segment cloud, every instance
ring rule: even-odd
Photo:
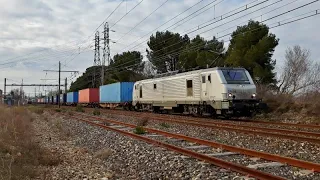
[[[93,43],[93,34],[96,28],[101,24],[120,2],[120,0],[72,0],[68,1],[60,0],[51,1],[43,0],[14,0],[8,1],[0,0],[0,17],[0,89],[2,89],[4,77],[19,81],[24,78],[25,83],[39,83],[41,78],[57,78],[57,73],[44,73],[43,69],[57,69],[59,60],[63,64],[67,62],[67,67],[63,66],[64,70],[77,70],[81,72],[93,64]],[[275,3],[276,1],[268,1],[252,8],[248,8],[257,3],[249,0],[218,0],[209,6],[210,0],[205,0],[196,6],[170,22],[159,28],[159,30],[169,30],[183,34],[192,28],[197,30],[203,23],[215,18],[217,22],[188,35],[192,37],[199,33],[203,37],[209,38],[222,36],[233,31],[237,25],[242,25],[252,18],[259,21],[267,19],[276,15],[312,1],[300,1],[285,0]],[[115,23],[141,0],[126,0],[108,20],[111,28],[114,32],[110,32],[110,39],[117,42],[111,44],[111,56],[124,50],[139,50],[145,55],[146,43],[151,31],[198,2],[198,0],[170,0],[128,34],[126,33],[165,1],[166,0],[149,1],[145,0],[115,25]],[[308,19],[269,30],[280,39],[280,45],[276,48],[273,59],[277,59],[277,70],[281,71],[281,67],[286,48],[298,44],[311,51],[311,58],[319,62],[320,52],[318,43],[320,39],[316,31],[320,26],[319,15]],[[319,6],[319,2],[264,22],[268,25],[315,9]],[[71,76],[67,73],[63,73],[62,78]],[[218,18],[230,16],[229,17],[218,22]],[[220,39],[228,42],[229,36]],[[142,44],[132,49],[130,49],[141,41]],[[34,88],[26,88],[27,91],[34,91]],[[195,14],[183,20],[181,20],[192,13]],[[231,16],[233,12],[244,11]],[[103,32],[102,25],[98,30]],[[194,19],[188,20],[199,13]],[[247,17],[239,18],[248,13]],[[141,39],[144,34],[148,36]],[[15,63],[2,65],[9,62]],[[125,49],[130,43],[132,45]]]

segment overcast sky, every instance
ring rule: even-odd
[[[8,83],[20,83],[23,77],[25,83],[44,83],[41,79],[57,79],[58,73],[44,73],[44,69],[57,70],[58,66],[58,61],[62,61],[62,70],[76,70],[82,72],[93,63],[94,33],[97,28],[102,33],[103,27],[98,27],[119,4],[121,0],[39,0],[0,0],[0,89],[3,89],[3,82],[5,77],[9,79]],[[320,2],[316,2],[307,6],[271,19],[267,19],[275,16],[313,1],[313,0],[203,0],[199,3],[200,0],[144,0],[137,6],[141,0],[125,0],[119,7],[107,20],[111,26],[110,39],[116,43],[111,43],[111,56],[122,51],[133,50],[141,51],[145,56],[146,42],[150,35],[157,30],[168,30],[184,34],[198,28],[195,32],[188,34],[191,39],[198,34],[207,39],[213,36],[220,37],[235,30],[236,26],[243,25],[250,19],[261,21],[272,27],[276,25],[309,15],[315,14],[317,9],[320,13]],[[270,29],[280,40],[273,57],[277,62],[277,72],[280,72],[286,48],[299,45],[310,50],[312,59],[320,63],[320,55],[319,46],[320,38],[317,32],[320,26],[320,16],[318,15],[296,22]],[[197,5],[164,25],[158,27],[197,3]],[[225,36],[219,40],[224,40],[227,49],[229,36]],[[34,93],[35,88],[24,88],[27,93]],[[37,88],[37,92],[52,89],[50,88]],[[69,73],[63,73],[62,78],[73,76]],[[206,23],[216,21],[212,25],[202,28]],[[57,83],[49,80],[45,83]],[[12,87],[8,87],[6,91],[10,91]],[[194,15],[188,16],[195,11]],[[136,8],[130,11],[135,5]],[[244,10],[246,5],[248,9]]]

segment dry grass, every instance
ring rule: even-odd
[[[39,172],[37,172],[36,167],[40,165],[47,166],[57,165],[60,161],[56,156],[43,149],[41,149],[37,143],[33,141],[34,133],[32,126],[32,116],[27,109],[20,107],[21,108],[16,107],[10,108],[0,107],[0,174],[0,179],[8,180],[13,179],[24,179],[33,178],[37,177]],[[41,110],[33,109],[38,113],[42,113]]]

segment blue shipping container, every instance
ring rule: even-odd
[[[60,94],[60,103],[66,103],[66,94]]]
[[[54,103],[57,104],[59,99],[59,95],[55,95],[54,98]]]
[[[78,92],[70,92],[68,93],[67,94],[67,103],[78,103]]]
[[[117,82],[119,83],[107,84],[109,85],[100,86],[100,103],[116,103],[131,102],[132,100],[132,94],[134,83],[135,82]]]

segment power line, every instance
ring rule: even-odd
[[[241,8],[242,7],[248,7],[248,5],[253,3],[259,0],[255,0],[255,1],[249,3],[245,5],[238,8],[232,10],[222,15],[218,15],[221,16],[231,13],[229,12],[234,12],[236,10]],[[139,46],[143,43],[147,42],[148,40],[147,38],[146,40],[140,43],[129,49],[129,51],[133,49],[138,46]],[[166,30],[170,29],[168,28],[164,29]],[[170,40],[171,38],[167,39],[165,40]],[[205,6],[201,8],[207,7]],[[259,6],[261,3],[260,1]],[[236,13],[237,14],[232,14],[234,15],[238,14]],[[181,33],[184,34],[184,33],[185,32]],[[255,6],[258,4],[254,5]],[[244,9],[247,10],[249,9]],[[241,12],[243,11],[242,9]],[[190,33],[185,33],[188,34]],[[265,0],[267,1],[269,0]],[[230,15],[229,17],[231,17]],[[221,21],[220,19],[219,21]],[[170,27],[172,27],[171,25]],[[198,25],[197,27],[199,27]]]
[[[307,13],[302,14],[297,16],[286,19],[275,23],[273,23],[268,26],[270,26],[269,29],[271,29],[282,26],[288,24],[298,21],[308,18],[318,15],[319,15],[320,9],[318,9],[316,10],[310,11]],[[203,46],[201,44],[200,46],[196,46],[190,49],[187,49],[183,51],[173,53],[170,55],[175,55],[179,53],[185,52],[187,51],[201,49],[199,48]],[[134,64],[132,65],[120,68],[113,67],[107,70],[119,70],[119,69],[132,67],[139,64]],[[216,38],[216,39],[220,39],[225,37],[233,33],[229,33],[227,34],[226,34]],[[154,60],[158,61],[162,60],[166,57],[164,56],[157,58]],[[257,28],[246,32],[243,33],[246,33],[258,30],[261,28]],[[306,16],[304,15],[311,14],[309,13],[313,13],[313,14]],[[295,19],[294,20],[289,21],[287,20],[293,19]],[[303,17],[299,18],[296,17],[301,17],[299,16],[305,16]],[[288,22],[281,23],[284,21],[288,21]],[[229,40],[227,41],[223,41],[226,42],[231,41]],[[296,19],[293,18],[297,18],[298,19]],[[207,38],[211,36],[206,37]],[[181,49],[180,47],[179,49]]]
[[[175,19],[184,13],[188,11],[199,4],[205,0],[201,0],[199,1],[188,8],[182,12],[178,14],[162,24],[156,28],[145,34],[140,38],[136,40],[130,44],[125,47],[124,49],[120,50],[121,51],[125,50],[126,48],[130,46],[136,42],[140,40],[144,37],[148,36],[148,35],[161,27]]]
[[[127,14],[125,14],[119,19],[114,23],[113,24],[110,28],[114,27],[115,25],[125,17],[138,6],[145,0],[142,0],[140,1],[132,8],[127,12],[125,13]]]
[[[138,23],[126,33],[124,33],[126,34],[122,36],[116,41],[118,42],[119,41],[133,30],[144,21],[159,9],[169,1],[170,0],[167,0],[165,1],[153,11]]]
[[[172,47],[170,46],[176,45],[182,42],[183,41],[180,41],[176,43],[169,46],[167,46],[161,49],[156,51],[157,52],[158,52],[164,49],[165,48]],[[242,6],[239,8],[235,8],[238,9],[239,9],[242,7],[247,7],[246,11],[247,10],[257,5],[257,4],[254,5],[250,7],[248,7],[248,4],[247,5],[243,6]],[[169,38],[165,40],[160,42],[160,43],[166,41],[170,40],[171,39],[173,38]],[[230,14],[228,13],[233,12],[236,10],[230,10],[232,11],[225,13],[226,14]],[[132,61],[129,61],[123,64],[126,64],[131,62],[134,60],[130,60]],[[232,15],[238,14],[239,11],[235,13]],[[252,3],[257,1],[257,0],[250,3],[249,4],[253,4]],[[280,1],[276,1],[279,2],[283,0],[278,0]],[[228,16],[227,18],[231,17],[232,16]],[[261,3],[260,1],[259,5]],[[244,10],[239,10],[242,11]],[[130,50],[133,48],[129,49]],[[268,7],[267,5],[266,7]],[[223,16],[222,14],[221,16]],[[219,21],[221,21],[220,19]],[[201,32],[200,34],[202,34]]]

